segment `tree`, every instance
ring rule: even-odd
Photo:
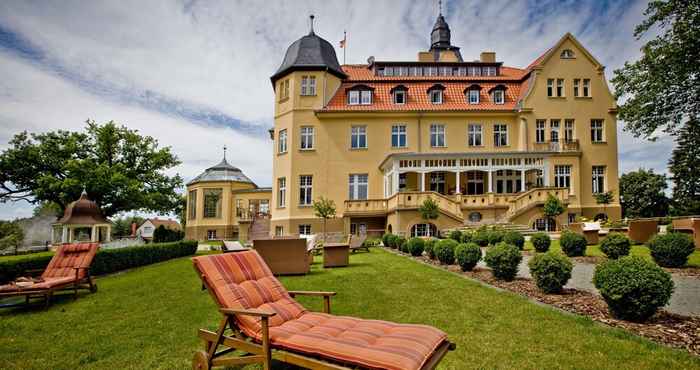
[[[565,211],[565,207],[562,201],[556,197],[551,194],[548,194],[543,206],[543,213],[547,220],[547,229],[550,230],[550,221],[555,218],[561,214]]]
[[[607,192],[595,193],[593,195],[597,203],[603,205],[603,214],[605,217],[605,219],[609,219],[608,218],[606,211],[606,206],[611,203],[614,202],[614,193],[611,191],[605,191]]]
[[[129,217],[122,217],[113,219],[112,224],[112,238],[115,239],[131,236],[132,232],[132,224],[136,223],[137,227],[141,225],[145,220],[144,218],[137,216],[131,216]]]
[[[641,136],[654,139],[658,129],[666,133],[677,134],[686,122],[699,121],[700,111],[700,65],[700,24],[700,0],[671,0],[667,1],[650,1],[644,14],[648,18],[636,27],[634,35],[639,41],[649,30],[658,31],[659,35],[649,41],[643,46],[641,59],[632,63],[626,62],[623,68],[614,71],[613,82],[616,98],[623,98],[624,102],[619,108],[618,117],[625,122],[625,129],[632,132],[637,137]]]
[[[177,206],[174,212],[177,216],[179,220],[181,226],[183,230],[184,230],[186,226],[187,216],[186,211],[187,213],[187,196],[185,195],[181,195],[177,204]]]
[[[669,163],[671,175],[671,179],[674,185],[673,192],[673,205],[674,213],[678,215],[696,215],[700,213],[700,121],[689,121],[676,138],[676,147],[672,153],[671,159]]]
[[[326,238],[326,232],[327,220],[335,217],[336,213],[336,207],[334,201],[328,198],[320,197],[319,200],[313,201],[313,207],[315,216],[323,219],[323,223],[324,243]]]
[[[32,203],[51,202],[58,205],[62,213],[68,203],[77,199],[84,188],[92,199],[100,205],[105,216],[111,216],[120,212],[134,210],[169,213],[175,209],[180,196],[174,191],[183,185],[179,175],[169,176],[164,172],[181,163],[168,147],[158,148],[157,140],[149,136],[141,136],[138,132],[116,124],[111,121],[102,126],[88,120],[85,132],[70,132],[62,130],[44,133],[29,134],[25,131],[14,136],[8,148],[0,154],[0,202],[25,200]]]
[[[24,233],[20,225],[16,222],[8,221],[4,221],[0,220],[0,250],[14,248],[14,253],[16,254],[19,247],[22,243],[24,239]]]
[[[184,237],[184,233],[178,230],[174,230],[167,228],[163,225],[159,225],[154,231],[153,236],[153,243],[171,242],[180,240]]]
[[[645,170],[640,168],[639,170],[626,173],[621,176],[619,180],[620,192],[620,200],[624,217],[636,218],[645,217],[657,217],[667,215],[669,206],[669,200],[665,194],[667,186],[667,179],[665,175],[661,174],[655,174],[653,170]]]
[[[418,210],[424,220],[428,220],[437,219],[439,215],[439,208],[437,203],[431,198],[427,198],[422,203]]]
[[[33,216],[51,215],[57,217],[57,218],[62,216],[62,210],[60,206],[55,203],[51,202],[40,202],[33,210]]]

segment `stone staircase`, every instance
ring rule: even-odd
[[[261,239],[266,238],[270,236],[270,219],[267,217],[263,217],[259,216],[254,218],[250,226],[248,236],[248,240],[251,241],[257,239]]]

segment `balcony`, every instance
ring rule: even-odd
[[[579,144],[578,140],[569,140],[567,141],[550,141],[535,143],[533,145],[533,150],[537,152],[551,152],[555,153],[568,152],[580,152]]]

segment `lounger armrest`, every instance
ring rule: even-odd
[[[259,317],[266,318],[271,317],[276,315],[276,313],[272,312],[255,309],[247,309],[225,308],[220,308],[220,312],[225,315],[246,315]]]
[[[289,295],[293,297],[297,295],[314,296],[334,296],[338,293],[335,292],[323,291],[288,291]]]

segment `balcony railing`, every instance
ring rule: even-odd
[[[533,146],[534,151],[541,152],[576,152],[580,151],[579,144],[578,140],[566,140],[564,141],[549,141],[537,143],[534,143]]]

